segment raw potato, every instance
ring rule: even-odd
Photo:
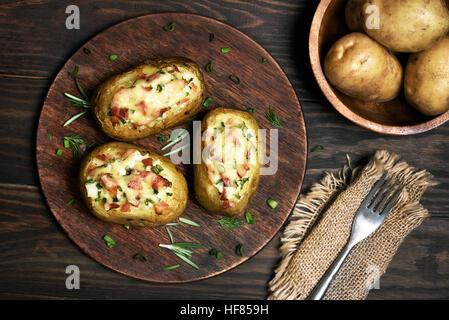
[[[97,217],[105,221],[126,225],[130,225],[146,227],[153,227],[163,225],[174,220],[182,214],[186,205],[188,192],[185,178],[167,158],[135,145],[119,142],[112,142],[97,147],[83,159],[79,173],[79,181],[81,194],[91,212]]]
[[[434,116],[443,113],[449,109],[449,37],[446,37],[430,48],[422,52],[416,54],[412,54],[409,58],[405,73],[405,96],[408,102],[419,111],[425,115]]]
[[[205,86],[202,73],[197,64],[189,59],[178,57],[162,58],[149,60],[129,71],[112,77],[99,87],[95,96],[93,113],[102,130],[112,138],[123,141],[131,141],[152,135],[191,119],[194,115],[200,111],[205,98]]]
[[[201,150],[203,154],[201,164],[194,165],[194,187],[197,199],[202,206],[213,213],[229,216],[239,215],[244,212],[251,198],[257,190],[260,176],[260,163],[258,158],[260,150],[258,132],[259,128],[255,119],[248,112],[224,108],[216,108],[208,113],[202,121],[201,129],[203,138]]]
[[[449,30],[449,12],[444,0],[349,0],[346,7],[346,22],[351,31],[360,31],[364,30],[368,35],[391,50],[397,52],[418,52],[426,49],[435,43],[445,35]],[[379,28],[368,28],[366,24],[367,19],[373,19],[373,11],[366,11],[368,6],[377,6],[379,9]]]
[[[324,70],[328,81],[342,92],[350,96],[364,101],[373,102],[385,102],[393,99],[399,94],[402,84],[402,67],[397,58],[393,55],[385,48],[364,34],[360,33],[351,33],[338,40],[331,48],[327,54],[324,63]]]

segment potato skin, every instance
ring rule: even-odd
[[[201,205],[207,210],[214,214],[229,216],[234,216],[242,214],[245,210],[256,191],[260,180],[260,163],[258,157],[261,149],[258,132],[259,128],[257,122],[248,112],[227,108],[219,107],[209,112],[204,118],[201,125],[202,136],[204,131],[215,122],[217,117],[221,115],[231,116],[235,119],[242,119],[246,123],[248,127],[253,129],[255,133],[258,149],[256,156],[257,162],[251,176],[247,190],[242,196],[235,206],[225,209],[223,207],[223,201],[219,198],[221,197],[214,185],[208,183],[209,179],[206,166],[202,158],[201,164],[194,164],[194,187],[196,198]],[[202,146],[201,151],[203,152],[205,145],[205,141],[202,141]]]
[[[184,210],[187,203],[188,192],[187,183],[183,175],[170,160],[146,149],[131,144],[120,142],[110,142],[97,147],[83,158],[79,171],[78,180],[80,191],[83,199],[90,211],[98,218],[107,222],[144,227],[155,227],[163,225],[174,220],[180,216]],[[126,213],[121,212],[119,208],[107,211],[100,205],[88,196],[86,187],[85,186],[88,179],[87,172],[89,166],[91,162],[96,156],[113,152],[119,152],[129,148],[138,150],[143,155],[149,155],[155,161],[159,161],[164,168],[165,174],[172,184],[173,195],[167,200],[170,210],[161,214],[156,214],[155,209],[147,209],[136,212],[131,211]]]
[[[433,116],[443,113],[449,109],[449,37],[446,37],[430,48],[422,52],[413,54],[409,58],[405,73],[405,79],[404,83],[405,89],[405,97],[410,104],[424,115]]]
[[[346,7],[346,22],[351,31],[359,31],[363,30],[371,37],[389,49],[396,52],[418,52],[427,49],[444,36],[449,30],[449,12],[444,0],[409,0],[405,1],[401,0],[349,0]],[[372,13],[368,14],[365,11],[367,7],[375,4],[379,9],[379,19],[380,24],[378,29],[373,28],[368,29],[365,22]]]
[[[93,112],[94,117],[102,130],[110,137],[122,141],[131,141],[153,135],[184,122],[194,117],[201,109],[206,96],[206,90],[203,77],[201,70],[196,63],[189,59],[181,57],[169,57],[161,58],[149,59],[138,66],[126,72],[112,77],[102,84],[97,90],[93,100],[94,107]],[[152,125],[151,124],[135,127],[131,124],[121,125],[114,125],[111,119],[110,112],[110,107],[111,101],[114,95],[121,86],[131,86],[138,75],[145,69],[149,69],[154,71],[153,72],[173,65],[182,66],[193,73],[198,80],[198,94],[183,106],[167,112],[168,116]]]
[[[351,33],[337,40],[327,53],[324,64],[324,68],[325,74],[329,82],[342,92],[350,96],[364,101],[373,102],[384,102],[394,99],[399,94],[402,84],[403,71],[401,65],[395,56],[391,54],[388,50],[364,34],[360,33]]]

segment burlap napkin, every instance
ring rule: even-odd
[[[327,173],[320,183],[313,186],[308,194],[301,196],[281,239],[282,243],[281,249],[282,261],[275,271],[275,275],[269,284],[270,295],[267,299],[305,299],[344,247],[349,237],[354,216],[362,201],[385,171],[405,187],[397,203],[377,231],[354,247],[337,274],[323,299],[365,299],[374,283],[385,271],[404,238],[428,216],[428,212],[419,202],[426,188],[436,184],[431,174],[416,169],[403,162],[398,162],[398,156],[385,151],[378,151],[365,167],[351,169],[350,164],[337,173]]]

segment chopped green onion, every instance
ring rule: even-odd
[[[169,32],[170,32],[174,31],[175,27],[175,22],[170,22],[169,24],[163,27],[163,30]]]
[[[270,208],[274,209],[278,206],[278,202],[270,198],[268,199],[267,200],[267,204]]]
[[[181,266],[178,264],[170,266],[168,266],[164,267],[163,269],[168,271],[171,270],[179,268]]]
[[[255,222],[255,221],[250,212],[246,211],[248,212],[245,212],[246,223],[247,222],[249,224],[254,224]]]
[[[140,253],[136,253],[133,257],[133,259],[141,262],[146,262],[147,260],[146,256]]]
[[[160,165],[158,164],[154,166],[151,169],[151,171],[157,174],[159,174],[165,169]]]
[[[213,33],[209,33],[209,42],[212,42],[213,41],[215,36],[214,35]]]
[[[311,150],[311,152],[314,152],[319,150],[323,150],[325,148],[321,145],[318,145],[314,146]]]
[[[71,149],[74,155],[74,156],[78,156],[80,152],[80,145],[85,144],[85,143],[81,137],[79,136],[81,135],[76,135],[72,136],[66,137],[63,138],[64,144],[65,147],[66,145],[66,141]]]
[[[63,124],[63,127],[65,127],[72,123],[72,122],[76,120],[88,112],[89,111],[85,110],[73,116],[69,119]]]
[[[179,217],[179,221],[183,223],[191,226],[199,227],[201,226],[197,223],[193,221],[183,217]]]
[[[260,59],[261,64],[262,63],[264,63],[268,60],[267,59],[263,57],[263,58]]]
[[[214,248],[210,250],[209,253],[211,255],[216,257],[216,259],[221,259],[223,256],[222,252]]]
[[[58,156],[62,156],[63,152],[63,150],[61,149],[57,149],[56,154]]]
[[[115,245],[116,244],[114,240],[108,236],[106,234],[103,238],[106,244],[109,248],[113,248]]]
[[[165,135],[161,135],[157,137],[158,141],[162,141],[162,142],[167,140],[167,136]]]
[[[214,221],[218,222],[223,229],[234,229],[242,227],[244,225],[244,221],[241,217],[235,216],[233,217],[225,217]]]
[[[203,105],[205,107],[209,107],[209,106],[213,100],[211,97],[207,97],[204,102]]]
[[[234,74],[231,74],[229,77],[230,80],[237,84],[240,84],[240,78]]]
[[[67,206],[72,205],[75,201],[75,199],[73,198],[69,200],[66,204]]]
[[[48,130],[47,133],[47,137],[50,143],[51,141],[52,143],[52,136]]]
[[[72,72],[68,72],[69,76],[74,77],[76,77],[78,75],[79,71],[79,66],[75,65],[74,70]]]
[[[221,52],[224,53],[228,53],[230,51],[230,47],[223,47],[222,49],[221,47]]]
[[[283,128],[280,123],[280,121],[275,112],[270,106],[269,109],[269,110],[265,112],[265,116],[270,122],[273,127],[278,128]]]
[[[211,61],[209,61],[207,65],[205,67],[206,72],[208,73],[212,73],[213,69],[213,62]]]
[[[69,140],[64,139],[63,142],[63,144],[65,148],[69,148],[70,146],[69,142],[67,141]]]
[[[85,54],[90,54],[91,53],[91,49],[87,47],[84,47],[83,50]]]
[[[123,225],[124,228],[128,230],[130,229],[130,225]]]
[[[156,89],[156,93],[157,91],[158,93],[162,91],[164,86],[163,84],[158,84]]]
[[[242,257],[243,255],[243,246],[242,244],[238,244],[235,249],[235,253],[239,256]]]
[[[254,108],[247,108],[247,112],[251,113],[255,113],[255,112]]]
[[[118,57],[116,54],[113,54],[109,56],[109,60],[112,61],[116,60]]]
[[[90,184],[95,183],[95,180],[94,179],[90,179],[86,181],[85,184]]]
[[[180,224],[176,222],[173,222],[165,224],[165,226],[176,226]]]

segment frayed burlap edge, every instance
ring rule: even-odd
[[[428,212],[418,203],[427,187],[437,184],[430,173],[424,170],[419,171],[405,162],[397,162],[400,157],[396,154],[392,154],[385,150],[377,151],[369,163],[364,167],[351,168],[350,160],[347,155],[348,164],[336,173],[327,172],[322,180],[312,186],[310,190],[305,196],[301,195],[293,211],[282,237],[280,250],[282,259],[279,265],[275,270],[275,276],[269,283],[269,300],[298,299],[295,295],[295,284],[286,273],[292,258],[303,240],[335,197],[357,178],[358,174],[362,171],[365,176],[371,176],[377,179],[387,170],[389,175],[394,175],[401,183],[414,190],[407,202],[409,203],[404,206],[404,199],[400,198],[398,202],[398,207],[403,206],[401,214],[405,216],[412,227],[417,227],[428,216]]]

